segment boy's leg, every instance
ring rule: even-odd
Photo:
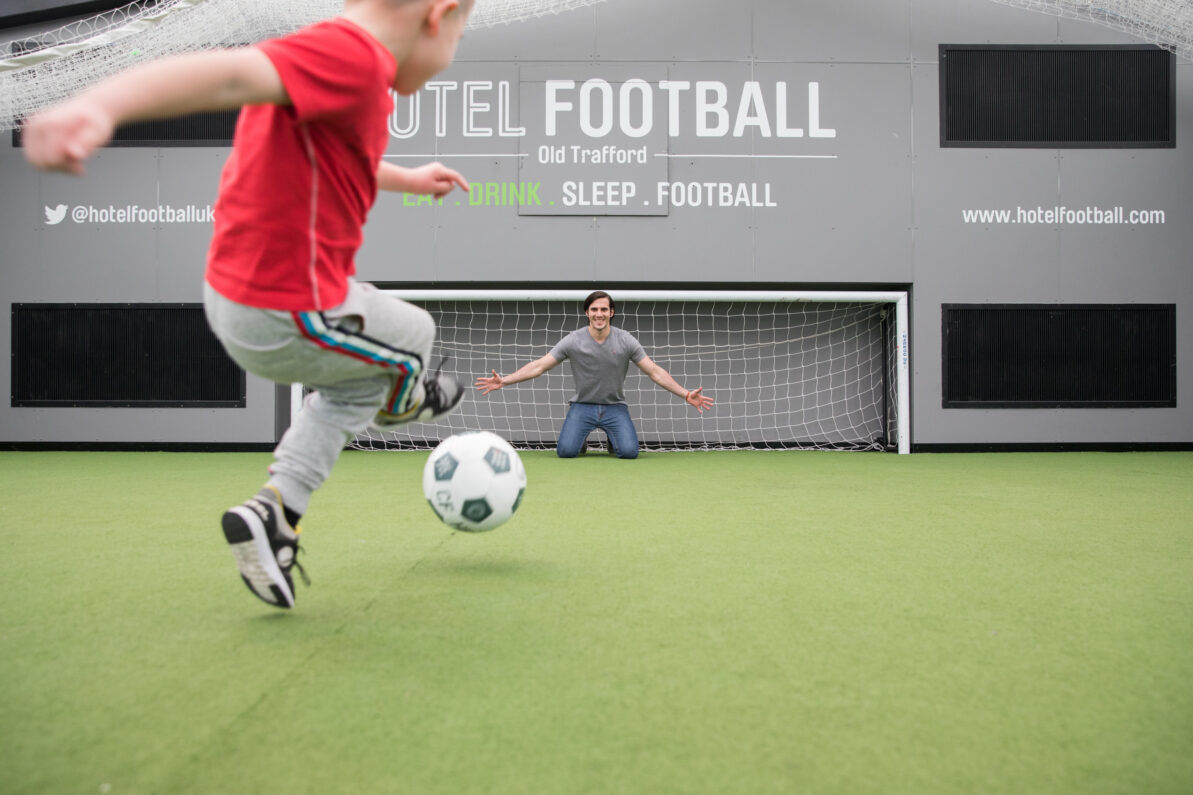
[[[431,402],[429,392],[439,388],[426,373],[435,330],[433,319],[424,309],[377,291],[372,285],[353,283],[345,303],[327,313],[302,313],[303,333],[317,341],[326,355],[326,363],[301,380],[314,389],[276,449],[270,483],[278,487],[292,509],[304,514],[311,494],[325,481],[345,444],[371,424],[422,415]]]
[[[280,312],[246,307],[230,301],[206,287],[205,298],[209,323],[231,357],[247,371],[281,383],[306,383],[315,389],[276,448],[269,484],[278,489],[291,516],[305,513],[312,492],[324,483],[346,442],[369,424],[385,404],[406,410],[424,400],[424,366],[434,338],[434,322],[424,310],[376,291],[372,286],[352,282],[345,302],[328,312]]]
[[[327,365],[325,371],[302,378],[301,382],[329,392],[334,385],[383,374],[389,379],[385,392],[377,401],[378,421],[390,421],[419,412],[425,401],[431,350],[435,333],[434,321],[426,311],[412,304],[381,292],[371,285],[352,282],[348,296],[340,306],[325,313],[301,313],[306,335],[334,356],[335,362]],[[361,389],[349,383],[345,387],[352,401],[356,401]]]
[[[299,516],[306,513],[312,494],[324,483],[345,446],[355,435],[363,431],[373,419],[380,402],[389,391],[390,380],[382,376],[318,388],[306,396],[302,410],[295,416],[274,451],[274,462],[269,468],[270,477],[267,485],[277,488],[289,509]]]
[[[269,480],[262,492],[224,513],[223,529],[245,582],[257,597],[279,607],[292,607],[294,594],[289,574],[298,549],[297,520],[306,510],[311,494],[324,482],[348,439],[365,428],[385,405],[419,408],[428,390],[424,385],[426,363],[434,336],[434,323],[425,311],[354,283],[344,304],[327,313],[305,313],[264,310],[239,305],[206,288],[205,303],[209,323],[231,357],[245,370],[281,383],[303,382],[317,387],[276,448]],[[434,386],[442,405],[443,386]]]
[[[613,452],[618,458],[633,459],[637,457],[639,452],[639,441],[627,407],[623,404],[612,404],[600,407],[603,409],[600,426],[605,432],[609,440]]]
[[[560,432],[557,444],[557,455],[562,458],[573,458],[579,455],[581,449],[592,430],[596,427],[598,419],[598,411],[600,407],[593,404],[575,402],[571,404]]]
[[[463,388],[453,377],[439,374],[438,370],[431,371],[429,358],[435,332],[434,321],[426,311],[405,301],[378,291],[371,284],[354,284],[355,304],[364,314],[358,318],[348,315],[347,321],[361,320],[359,335],[367,339],[390,340],[401,346],[400,353],[408,352],[415,358],[405,359],[399,355],[389,371],[391,381],[381,405],[371,423],[382,430],[415,421],[428,422],[453,411],[463,397]]]

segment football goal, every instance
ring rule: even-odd
[[[776,449],[805,448],[909,452],[908,349],[907,293],[901,292],[614,290],[615,324],[637,336],[649,356],[688,388],[702,387],[717,403],[703,414],[656,385],[631,364],[624,389],[643,450]],[[430,369],[443,359],[443,370],[466,386],[467,394],[457,411],[435,424],[416,423],[383,433],[371,429],[349,445],[359,449],[428,449],[450,435],[467,430],[490,430],[520,449],[553,448],[574,390],[568,362],[539,377],[483,396],[472,387],[476,378],[496,370],[504,375],[545,354],[566,334],[585,325],[582,302],[589,290],[395,290],[390,293],[428,309],[439,327]],[[292,389],[291,411],[301,411],[303,389]],[[599,430],[589,441],[590,451],[608,444]]]

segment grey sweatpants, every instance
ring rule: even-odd
[[[348,296],[337,308],[321,312],[295,312],[260,309],[230,301],[205,284],[204,297],[207,322],[232,359],[246,371],[282,384],[302,383],[313,390],[275,449],[268,484],[278,488],[287,508],[305,514],[312,493],[323,484],[348,440],[360,432],[381,412],[383,416],[402,415],[423,400],[423,376],[436,330],[431,316],[419,307],[380,292],[371,285],[350,281]]]

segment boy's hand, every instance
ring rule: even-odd
[[[94,104],[82,99],[76,99],[37,113],[24,124],[22,131],[22,142],[26,158],[31,164],[40,169],[80,175],[84,173],[83,162],[98,148],[106,144],[114,133],[115,125],[111,117]]]
[[[460,173],[437,162],[433,162],[410,170],[411,183],[409,192],[432,195],[439,199],[447,194],[457,185],[465,191],[470,191],[470,185]]]

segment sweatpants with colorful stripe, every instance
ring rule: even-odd
[[[435,335],[435,325],[427,311],[375,289],[372,285],[351,281],[347,299],[333,310],[294,312],[254,308],[230,301],[205,284],[204,298],[207,322],[232,359],[246,371],[281,384],[301,383],[313,389],[275,449],[268,484],[278,488],[288,509],[305,514],[312,493],[324,483],[347,441],[362,431],[379,416],[389,421],[418,407],[423,398],[423,375]]]

